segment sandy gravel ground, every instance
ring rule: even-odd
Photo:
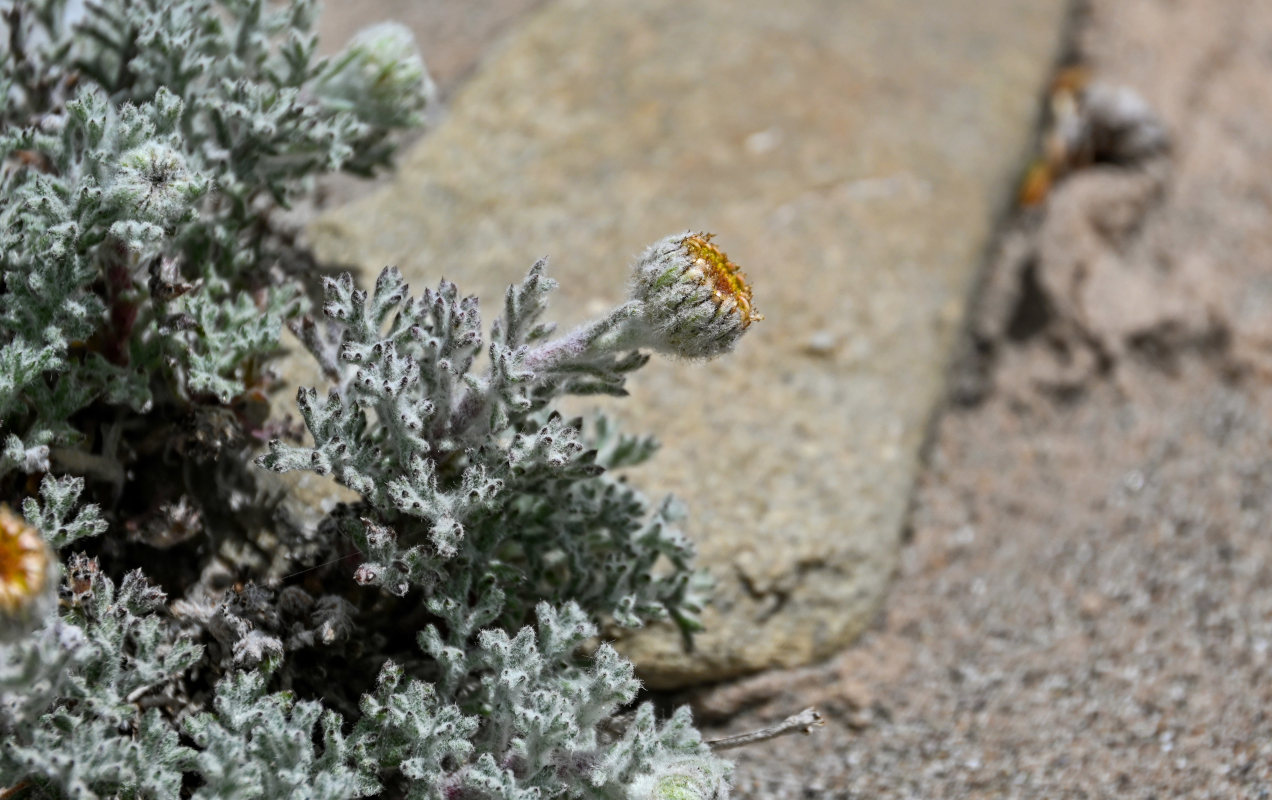
[[[723,733],[758,727],[814,703],[833,720],[811,737],[791,737],[738,753],[738,795],[747,798],[1272,798],[1272,302],[1272,4],[1258,1],[1093,0],[1076,21],[1075,54],[1095,80],[1134,88],[1165,123],[1173,142],[1169,155],[1143,164],[1094,164],[1061,180],[1043,204],[1009,222],[981,296],[950,406],[937,422],[929,462],[913,503],[912,536],[884,615],[858,645],[830,664],[791,673],[761,676],[696,697],[700,715]]]

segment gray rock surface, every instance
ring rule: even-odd
[[[383,191],[317,219],[308,230],[323,259],[358,264],[368,275],[396,263],[419,290],[445,276],[491,303],[542,254],[563,286],[555,307],[563,324],[577,323],[622,298],[630,259],[650,241],[685,228],[709,231],[751,278],[758,310],[765,314],[732,356],[705,365],[658,360],[631,381],[632,397],[612,407],[630,430],[655,432],[665,445],[654,461],[631,476],[653,496],[673,491],[691,504],[687,528],[720,586],[693,655],[667,630],[648,630],[622,643],[652,687],[683,685],[816,660],[845,645],[870,623],[889,583],[927,421],[941,392],[948,353],[995,217],[1026,149],[1039,92],[1052,62],[1067,4],[1060,0],[858,0],[699,0],[558,0],[530,16],[455,95],[445,120],[404,158],[400,173]]]

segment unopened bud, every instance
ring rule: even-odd
[[[727,778],[729,768],[725,763],[706,757],[690,757],[670,759],[653,765],[651,772],[637,777],[629,783],[627,797],[631,800],[716,800],[729,797]]]
[[[646,327],[643,343],[656,350],[689,358],[711,358],[730,351],[752,322],[764,319],[753,309],[751,288],[737,265],[730,261],[725,253],[711,243],[712,234],[686,232],[666,238],[648,248],[638,261],[634,269],[632,295],[642,306],[640,319]]]
[[[344,52],[335,57],[328,68],[316,81],[315,90],[324,100],[339,107],[351,109],[365,121],[387,127],[414,124],[421,110],[432,100],[435,90],[409,29],[396,22],[385,22],[368,27],[357,33]]]

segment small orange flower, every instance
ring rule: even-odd
[[[633,269],[632,298],[640,305],[636,316],[642,328],[639,343],[659,351],[691,359],[712,358],[731,350],[752,322],[764,319],[754,310],[751,288],[741,270],[712,241],[712,234],[687,232],[667,237],[648,248],[639,258]]]
[[[55,556],[37,529],[5,505],[0,504],[0,616],[5,624],[1,627],[8,629],[11,623],[17,623],[19,627],[26,627],[23,623],[36,620],[49,607],[56,588],[54,584],[57,573]]]
[[[751,322],[762,320],[764,316],[753,311],[752,290],[740,268],[728,259],[727,255],[711,242],[714,234],[697,233],[686,237],[682,244],[694,260],[688,274],[711,288],[721,309],[727,313],[737,311],[743,328],[748,327]]]

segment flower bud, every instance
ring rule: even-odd
[[[58,577],[58,563],[54,554],[37,529],[5,505],[0,504],[0,642],[14,641],[39,626],[56,605],[56,596]]]
[[[730,769],[727,763],[707,756],[674,757],[655,763],[650,773],[638,776],[628,784],[628,800],[718,800],[729,796],[727,777]]]
[[[118,167],[108,191],[109,198],[115,205],[125,208],[133,219],[164,226],[177,222],[191,212],[194,205],[207,189],[207,179],[190,169],[183,154],[173,148],[154,142],[148,142],[126,152],[119,157]]]
[[[711,242],[712,234],[686,232],[663,239],[646,250],[634,268],[632,297],[642,305],[639,317],[646,327],[643,343],[656,350],[689,358],[711,358],[729,351],[753,321],[764,319],[752,308],[752,290],[739,268]]]
[[[435,90],[417,48],[411,31],[400,23],[386,22],[370,26],[357,33],[344,52],[333,58],[331,64],[318,79],[315,88],[320,97],[338,107],[351,109],[363,121],[387,128],[417,123],[419,112],[431,101]]]

